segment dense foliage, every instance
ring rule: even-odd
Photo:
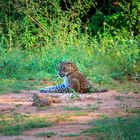
[[[110,82],[114,79],[125,79],[127,78],[135,80],[140,80],[140,35],[139,37],[140,29],[140,3],[136,0],[131,0],[127,1],[123,0],[118,1],[110,0],[75,0],[77,1],[69,0],[5,0],[1,0],[0,5],[1,10],[0,13],[0,69],[1,89],[5,88],[6,83],[12,84],[17,80],[40,79],[45,79],[47,80],[55,76],[58,63],[64,60],[70,60],[75,62],[83,72],[95,82],[99,83]],[[7,79],[12,79],[9,83]]]

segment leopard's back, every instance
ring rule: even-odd
[[[91,84],[90,83],[88,79],[86,79],[84,75],[79,71],[78,71],[74,73],[70,75],[69,75],[68,79],[70,88],[74,89],[76,92],[83,93],[90,92],[91,88],[95,87]]]

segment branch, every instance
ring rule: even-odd
[[[31,20],[32,21],[38,25],[42,30],[52,38],[53,36],[49,33],[48,32],[45,28],[44,30],[44,27],[39,24],[38,21],[31,17],[32,16],[27,15]]]

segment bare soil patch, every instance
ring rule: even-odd
[[[34,140],[47,140],[45,139],[54,140],[69,140],[94,139],[95,136],[87,136],[81,135],[73,137],[67,136],[66,138],[66,135],[71,134],[78,134],[82,131],[87,129],[91,127],[88,123],[90,120],[102,118],[104,116],[108,116],[110,117],[127,115],[131,113],[131,109],[133,109],[140,108],[140,94],[128,93],[129,94],[119,93],[117,92],[112,90],[104,93],[82,94],[81,94],[76,98],[72,99],[72,94],[52,94],[57,97],[62,100],[61,101],[60,103],[55,103],[51,105],[42,108],[34,106],[32,106],[33,100],[32,98],[33,94],[38,93],[37,91],[31,91],[22,91],[19,93],[10,93],[5,95],[1,95],[0,98],[0,114],[11,114],[17,113],[22,114],[26,114],[38,116],[48,116],[49,120],[54,122],[55,124],[54,126],[43,128],[36,128],[29,131],[24,131],[23,135],[21,136],[0,136],[0,140],[29,140],[27,139]],[[44,137],[36,136],[37,134],[42,133],[46,133],[49,132],[54,132],[57,134],[51,137]],[[77,110],[76,111],[76,107],[78,107],[81,109]]]

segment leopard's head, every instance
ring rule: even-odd
[[[78,71],[78,69],[76,65],[74,63],[70,62],[61,62],[59,65],[59,67],[58,72],[60,77],[64,77],[74,73],[77,71]]]

